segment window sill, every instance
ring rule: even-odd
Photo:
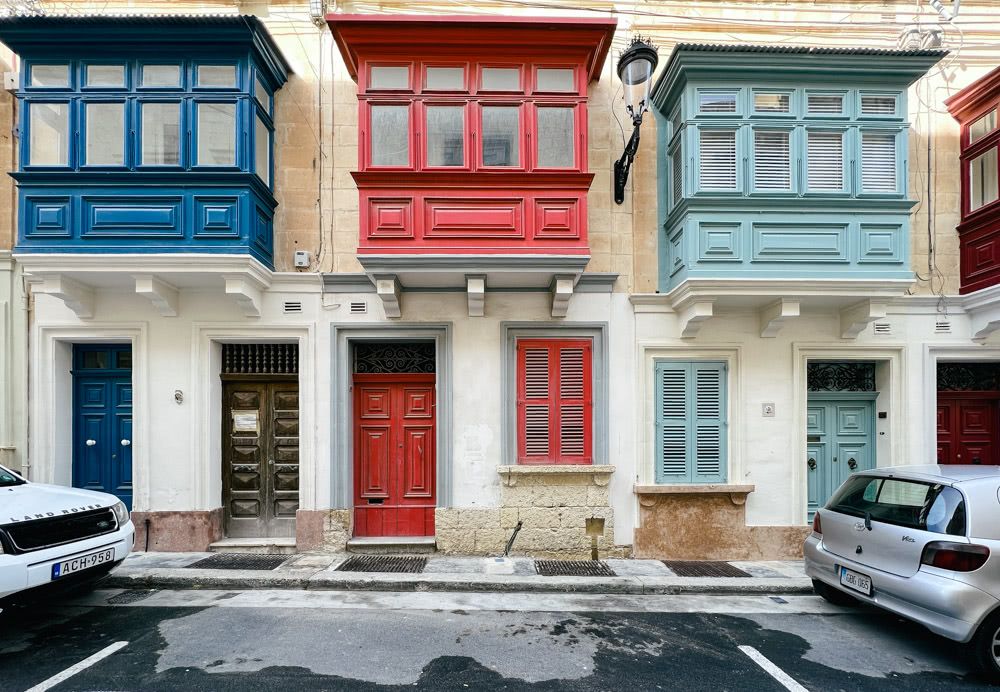
[[[555,464],[551,465],[507,465],[498,467],[498,472],[505,486],[515,486],[519,477],[531,477],[536,478],[548,476],[563,476],[568,474],[583,475],[591,475],[594,484],[601,486],[607,485],[616,468],[612,465],[568,464]]]
[[[636,484],[633,492],[640,497],[640,503],[648,506],[655,503],[655,497],[648,496],[667,495],[728,495],[732,503],[736,505],[742,505],[746,503],[747,495],[755,491],[755,486],[751,484],[678,484],[640,485]]]

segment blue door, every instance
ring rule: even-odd
[[[131,347],[127,345],[88,345],[74,345],[73,367],[73,486],[117,495],[131,511],[132,500],[132,398]]]
[[[818,396],[810,394],[807,407],[807,443],[808,515],[811,520],[817,508],[822,507],[849,475],[857,471],[868,470],[875,467],[874,431],[874,393],[868,397],[844,395],[835,398],[831,395]]]

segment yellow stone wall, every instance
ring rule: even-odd
[[[15,232],[16,213],[13,180],[3,173],[15,169],[16,156],[13,132],[15,99],[12,94],[4,90],[0,90],[0,251],[11,249]],[[0,74],[13,69],[13,56],[0,44]]]
[[[508,14],[618,16],[619,30],[600,81],[590,86],[590,168],[596,175],[588,200],[592,271],[620,272],[616,291],[655,291],[657,234],[655,122],[648,117],[624,206],[612,202],[611,169],[624,144],[614,113],[623,119],[621,96],[613,73],[615,57],[635,31],[649,36],[660,46],[661,66],[676,42],[750,43],[895,48],[900,33],[911,24],[944,29],[944,45],[954,52],[911,90],[910,195],[918,201],[912,224],[913,269],[919,274],[914,293],[958,292],[958,243],[954,228],[958,220],[957,127],[944,108],[943,99],[1000,64],[1000,4],[992,0],[964,0],[955,26],[940,23],[928,2],[912,0],[767,0],[760,2],[712,0],[622,2],[537,0],[530,4],[500,0],[469,0],[464,3],[387,0],[376,2],[347,0],[329,4],[329,10],[346,13]],[[357,106],[354,86],[325,26],[316,26],[309,17],[307,2],[113,2],[42,2],[48,13],[247,13],[261,16],[296,73],[276,98],[276,193],[280,204],[275,222],[276,269],[291,270],[292,250],[305,248],[314,254],[313,271],[360,272],[355,253],[358,235],[358,196],[350,173],[357,165]],[[2,93],[0,105],[0,169],[11,169],[11,96]],[[12,222],[9,179],[0,182],[0,249],[9,244]],[[928,139],[931,144],[932,167],[927,166]]]

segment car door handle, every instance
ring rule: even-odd
[[[122,439],[121,441],[121,445],[127,447],[131,445],[131,441],[127,439]]]
[[[91,447],[96,445],[96,440],[92,439],[88,439],[84,442],[86,446]]]

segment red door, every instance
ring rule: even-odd
[[[992,394],[949,393],[939,392],[938,397],[937,420],[938,464],[975,464],[992,465],[997,463],[997,434],[1000,429],[998,425],[998,399]]]
[[[435,374],[354,374],[354,445],[355,537],[400,536],[434,536],[434,510],[436,503],[435,405]]]

